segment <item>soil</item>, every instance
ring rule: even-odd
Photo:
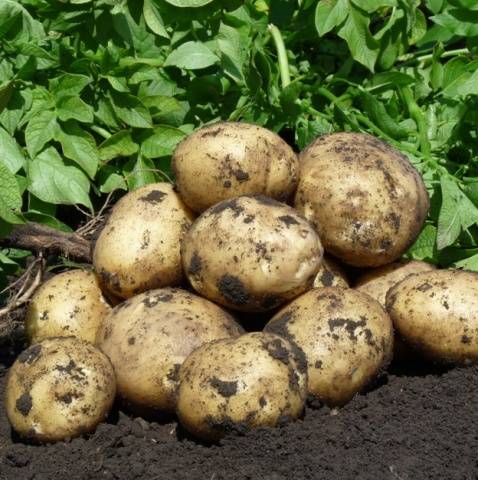
[[[192,439],[173,420],[153,421],[125,413],[116,406],[109,419],[90,436],[50,445],[28,445],[21,442],[10,429],[1,404],[0,409],[0,480],[166,479],[203,480],[241,479],[286,480],[290,479],[363,480],[368,479],[413,480],[430,479],[465,480],[478,479],[478,367],[444,370],[421,363],[402,367],[394,366],[369,392],[356,396],[346,407],[336,410],[318,405],[308,407],[302,420],[286,424],[276,429],[262,429],[231,434],[216,445],[206,445]],[[3,396],[6,371],[21,348],[18,342],[9,345],[0,345],[0,391]]]

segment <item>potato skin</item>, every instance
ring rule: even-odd
[[[338,287],[345,288],[349,288],[349,282],[345,272],[338,262],[329,256],[325,255],[322,261],[321,267],[314,281],[313,286],[315,288]]]
[[[305,354],[308,364],[308,393],[330,406],[340,406],[348,402],[356,393],[360,391],[387,366],[391,359],[393,343],[393,333],[392,322],[380,304],[369,296],[353,290],[336,287],[312,289],[296,299],[277,313],[266,326],[264,330],[280,335],[301,349]]]
[[[367,271],[358,278],[354,288],[359,291],[367,294],[381,303],[385,308],[386,295],[389,289],[404,279],[409,275],[437,269],[434,265],[422,261],[408,260],[403,260]]]
[[[102,351],[110,358],[116,373],[118,394],[133,406],[157,409],[167,412],[174,411],[179,368],[189,353],[204,343],[218,339],[236,337],[243,333],[242,327],[226,312],[209,301],[181,289],[165,288],[150,291],[134,297],[116,307],[104,323],[98,343]]]
[[[78,269],[65,272],[56,275],[45,282],[34,294],[28,306],[25,321],[26,334],[30,343],[37,343],[49,337],[64,336],[74,336],[85,340],[94,343],[102,321],[111,310],[103,296],[96,277],[92,271]]]
[[[404,155],[387,144],[367,134],[343,132],[319,137],[300,154],[301,163],[299,183],[295,198],[295,208],[313,223],[319,234],[326,251],[348,264],[359,267],[384,265],[398,259],[416,239],[426,218],[429,206],[429,198],[421,177]]]
[[[96,242],[93,254],[93,265],[103,287],[117,297],[126,298],[153,288],[178,285],[182,279],[179,245],[181,239],[192,223],[193,215],[183,203],[169,183],[162,182],[147,185],[128,193],[114,206],[106,224]]]
[[[276,134],[259,126],[241,122],[221,122],[201,128],[182,141],[175,150],[172,161],[172,166],[180,196],[191,209],[200,213],[220,201],[242,195],[262,194],[285,202],[295,191],[298,177],[298,158],[291,148]]]
[[[269,310],[300,294],[311,287],[321,263],[323,252],[318,236],[310,224],[291,207],[264,196],[244,196],[221,202],[207,210],[198,218],[184,238],[181,247],[183,268],[193,288],[201,295],[227,307],[243,311],[257,312]]]
[[[468,364],[478,362],[478,274],[459,270],[435,270],[409,276],[389,290],[386,299],[386,306],[397,330],[403,339],[421,353],[432,359],[446,363]]]
[[[278,336],[269,333],[256,332],[246,334],[236,339],[226,339],[205,344],[193,352],[184,363],[180,370],[180,384],[178,392],[177,414],[182,425],[192,434],[205,440],[217,440],[231,431],[252,427],[269,426],[273,427],[286,420],[299,417],[303,410],[306,396],[307,368],[303,353]]]
[[[74,337],[57,337],[47,339],[31,346],[21,353],[9,371],[5,391],[5,409],[11,425],[20,436],[43,442],[52,442],[78,436],[94,430],[99,423],[105,419],[112,405],[115,395],[115,378],[111,364],[105,355],[88,342]]]

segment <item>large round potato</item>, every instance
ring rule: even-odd
[[[300,348],[307,358],[309,375],[308,392],[330,406],[343,405],[359,392],[387,366],[391,358],[393,343],[393,330],[391,320],[378,302],[366,295],[351,289],[332,287],[311,290],[298,298],[277,313],[265,327],[265,331],[272,332],[282,336]]]
[[[107,222],[96,242],[93,254],[93,264],[103,287],[113,294],[121,298],[128,298],[135,294],[154,288],[177,285],[181,282],[182,276],[179,245],[181,239],[192,223],[192,215],[169,183],[157,183],[147,185],[127,194],[115,205]]]
[[[349,282],[345,272],[338,262],[329,256],[324,256],[321,266],[313,284],[314,288],[335,287],[349,288]]]
[[[178,145],[173,156],[172,164],[178,190],[185,203],[194,211],[200,212],[223,200],[242,195],[263,194],[282,201],[286,201],[296,188],[298,175],[298,160],[296,155],[288,145],[277,134],[256,125],[232,122],[220,122],[200,129],[190,135]]]
[[[46,281],[35,293],[28,306],[25,321],[26,333],[30,343],[37,343],[48,337],[63,336],[74,336],[92,342],[96,342],[96,337],[102,321],[111,309],[104,299],[96,277],[91,271],[77,269],[58,274]]]
[[[111,364],[105,355],[88,342],[74,337],[55,337],[31,346],[18,357],[8,374],[5,392],[5,404],[7,416],[13,428],[20,436],[44,442],[50,442],[78,436],[94,430],[99,423],[105,419],[112,405],[115,395],[115,378]]]
[[[434,265],[421,261],[409,260],[411,261],[404,260],[396,262],[380,267],[368,271],[359,277],[354,288],[357,290],[367,294],[379,301],[384,307],[386,296],[388,290],[411,274],[434,270],[436,268]]]
[[[383,142],[367,134],[342,132],[319,137],[301,153],[300,179],[295,199],[295,208],[314,224],[326,250],[346,263],[356,266],[379,266],[392,262],[401,256],[416,239],[426,218],[429,206],[428,195],[421,177],[404,155]]]
[[[478,273],[455,270],[436,270],[410,275],[387,292],[386,305],[395,326],[402,338],[421,353],[435,360],[465,364],[478,362]]]
[[[302,352],[292,346],[285,340],[273,334],[258,332],[253,332],[234,339],[221,340],[203,345],[192,353],[186,360],[180,370],[180,384],[178,392],[177,414],[181,423],[189,432],[203,439],[215,440],[236,429],[247,427],[275,426],[284,421],[299,417],[303,410],[306,396],[307,378],[307,366]]]
[[[174,411],[179,368],[189,353],[204,343],[218,339],[235,337],[244,332],[230,315],[214,304],[184,290],[166,288],[147,292],[132,298],[115,308],[110,316],[106,318],[98,343],[103,352],[110,358],[115,370],[119,395],[134,406],[157,409],[167,412]]]
[[[183,267],[191,284],[197,292],[213,301],[234,309],[246,311],[263,311],[271,309],[298,295],[311,287],[319,269],[323,252],[319,238],[311,225],[292,208],[267,197],[259,196],[254,197],[244,196],[222,202],[210,208],[199,217],[184,238],[182,244]]]

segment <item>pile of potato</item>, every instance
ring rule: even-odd
[[[422,262],[401,260],[422,229],[429,207],[428,193],[418,172],[401,153],[370,135],[344,132],[319,137],[298,156],[278,135],[255,125],[223,122],[199,129],[178,146],[172,161],[177,185],[162,183],[148,185],[126,194],[114,207],[94,246],[93,271],[75,270],[61,273],[44,283],[31,301],[26,318],[26,333],[32,345],[19,356],[9,372],[6,391],[6,411],[13,428],[24,438],[39,441],[54,441],[91,432],[108,414],[116,396],[123,406],[141,414],[176,414],[183,427],[197,437],[213,442],[231,431],[260,426],[276,426],[301,416],[308,396],[330,406],[342,406],[386,370],[393,356],[412,351],[435,361],[465,364],[478,361],[478,278],[471,272],[443,270]],[[264,329],[260,318],[268,319]]]

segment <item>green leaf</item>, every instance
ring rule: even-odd
[[[57,110],[58,118],[63,121],[67,121],[71,119],[86,123],[93,123],[93,110],[91,106],[87,104],[78,96],[61,96],[57,102]]]
[[[144,158],[139,154],[138,157],[130,173],[126,169],[124,173],[129,189],[132,190],[136,189],[144,185],[158,181],[157,180],[157,176],[154,171],[156,168],[152,162],[152,161]]]
[[[0,126],[0,163],[4,164],[12,174],[16,173],[24,166],[25,162],[25,158],[18,144],[15,139],[2,128]]]
[[[145,19],[146,25],[156,34],[160,36],[165,38],[169,38],[169,35],[165,28],[163,20],[158,9],[155,5],[152,0],[144,0],[143,10],[143,14]]]
[[[185,137],[185,133],[178,129],[168,126],[157,126],[144,140],[141,145],[141,153],[146,158],[156,158],[171,155],[179,142]]]
[[[465,270],[474,271],[478,271],[478,254],[476,254],[469,257],[459,261],[455,262],[454,266],[457,268],[461,268]]]
[[[13,93],[14,85],[12,81],[8,81],[0,85],[0,112],[7,106],[10,100],[12,93]]]
[[[78,74],[74,74],[68,73],[56,78],[50,79],[50,92],[56,97],[67,95],[79,95],[86,86],[92,82],[91,78],[87,76]]]
[[[185,117],[189,110],[189,106],[187,102],[181,102],[174,97],[157,95],[143,98],[142,100],[146,107],[148,107],[156,124],[157,123],[164,123],[179,127],[183,124]]]
[[[0,218],[9,223],[23,223],[23,221],[19,215],[21,214],[22,200],[20,189],[16,179],[14,175],[4,164],[0,162]]]
[[[66,232],[72,232],[72,228],[70,227],[53,216],[40,212],[35,211],[31,210],[24,214],[25,219],[29,221],[35,222],[47,225],[53,228]]]
[[[374,12],[384,7],[397,7],[397,0],[351,0],[353,4],[361,9],[366,11],[370,13]]]
[[[76,122],[72,121],[63,124],[58,134],[58,139],[62,146],[63,154],[80,165],[90,178],[94,178],[99,162],[99,156],[95,141],[93,137],[79,126]]]
[[[348,0],[320,0],[317,5],[315,12],[315,26],[320,36],[323,36],[330,31],[344,22],[349,12]]]
[[[88,194],[90,185],[87,177],[78,168],[64,165],[62,160],[58,153],[53,147],[49,147],[34,159],[30,163],[28,175],[29,181],[29,185],[28,190],[40,199],[45,202],[56,204],[81,204],[93,210]]]
[[[201,7],[208,4],[212,2],[214,0],[164,0],[168,3],[174,6],[182,8],[194,8]]]
[[[456,35],[468,37],[478,36],[478,11],[471,11],[467,9],[456,8],[445,11],[437,15],[430,17],[430,19],[439,25],[445,28]]]
[[[31,157],[34,157],[44,146],[48,142],[53,139],[56,133],[58,125],[56,119],[56,114],[54,111],[44,110],[33,116],[30,120],[25,130],[25,139],[27,150]]]
[[[112,173],[100,187],[100,191],[103,193],[109,193],[115,190],[127,190],[127,185],[125,181],[124,177],[116,173]]]
[[[478,69],[472,74],[469,72],[465,72],[457,78],[445,88],[442,92],[444,96],[452,98],[461,97],[465,97],[468,95],[478,95]]]
[[[224,72],[234,79],[237,83],[244,83],[245,79],[243,72],[248,55],[249,46],[250,42],[249,37],[249,28],[245,26],[238,28],[233,28],[221,22],[217,38],[217,42],[221,55],[221,62]]]
[[[121,130],[104,141],[99,147],[99,156],[102,161],[108,161],[121,156],[126,157],[135,154],[139,148],[137,144],[132,139],[130,130]]]
[[[373,38],[369,30],[370,17],[365,16],[355,5],[350,5],[350,12],[344,24],[338,32],[338,36],[344,39],[347,43],[351,53],[354,59],[365,66],[373,73],[376,60],[378,57],[380,46],[378,42]]]
[[[407,253],[407,256],[417,260],[430,260],[434,259],[435,255],[435,249],[437,234],[437,230],[435,226],[430,224],[426,224],[424,228],[415,242],[410,248]]]
[[[208,48],[201,42],[190,41],[183,44],[176,49],[172,51],[166,59],[164,66],[173,66],[190,70],[201,69],[206,68],[218,62],[219,58]]]
[[[112,105],[114,112],[119,119],[129,126],[139,128],[150,128],[152,125],[151,117],[148,110],[138,98],[130,94],[116,92],[112,92],[111,95]]]

